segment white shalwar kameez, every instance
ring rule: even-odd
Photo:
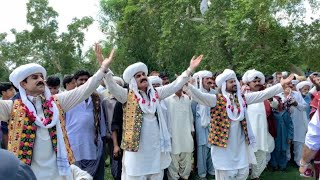
[[[141,131],[139,148],[137,152],[124,151],[123,162],[122,180],[143,180],[147,179],[154,180],[162,180],[163,176],[163,170],[170,165],[171,161],[170,153],[160,151],[160,134],[158,122],[155,114],[151,114],[143,113],[143,121]],[[163,86],[155,88],[159,96],[159,99],[162,100],[173,94],[181,88],[190,79],[185,71],[181,76],[180,76],[173,82],[168,85]],[[111,74],[107,73],[105,80],[105,84],[108,86],[109,91],[119,102],[124,103],[127,101],[128,95],[128,90],[123,88],[114,82]],[[138,91],[148,104],[150,100],[146,93],[142,91]],[[162,113],[161,111],[156,113]]]

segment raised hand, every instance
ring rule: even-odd
[[[115,49],[112,49],[111,53],[110,53],[108,58],[104,59],[101,64],[101,68],[105,71],[108,69],[110,64],[112,63],[114,55]]]
[[[104,59],[102,52],[102,47],[97,43],[95,43],[95,49],[94,49],[96,57],[98,61],[99,65],[101,65]]]
[[[197,59],[194,55],[190,61],[190,65],[189,68],[193,71],[199,66],[203,58],[203,55],[198,56]]]
[[[282,78],[280,81],[281,86],[282,84],[283,89],[285,89],[287,84],[291,83],[292,79],[293,81],[294,76],[292,73],[290,76],[285,79]]]

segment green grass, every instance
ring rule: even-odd
[[[303,178],[299,176],[298,168],[296,167],[288,166],[287,170],[286,172],[282,172],[278,171],[274,172],[270,171],[267,169],[264,171],[260,178],[262,180],[304,180],[307,178]],[[106,166],[105,176],[105,180],[113,180],[113,178],[111,174],[109,166],[107,168]],[[193,175],[188,179],[192,180],[196,180],[195,176]],[[312,180],[315,178],[309,178],[308,179]],[[107,160],[108,163],[106,164],[109,164],[109,160]]]

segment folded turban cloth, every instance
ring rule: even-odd
[[[20,66],[17,68],[10,74],[9,79],[14,85],[17,88],[19,88],[20,82],[21,82],[29,76],[36,73],[41,73],[43,76],[45,80],[46,78],[46,70],[40,65],[35,63],[32,63],[28,64]]]
[[[123,78],[126,83],[130,83],[130,81],[134,76],[135,74],[139,72],[143,72],[147,75],[148,74],[148,70],[147,66],[143,63],[141,62],[137,62],[139,63],[135,63],[131,65],[126,68],[123,74]]]
[[[225,69],[223,73],[217,76],[216,81],[217,86],[220,88],[221,88],[222,84],[228,80],[233,79],[237,80],[237,79],[236,75],[234,71],[229,69]]]
[[[156,76],[149,76],[148,78],[148,82],[153,85],[155,84],[159,84],[162,85],[162,79],[160,77]]]
[[[198,89],[203,90],[203,88],[202,79],[206,77],[211,77],[212,79],[213,75],[212,72],[205,70],[201,70],[203,71],[199,71],[193,75],[193,77],[195,80],[195,84]]]
[[[297,85],[299,82],[299,80],[292,80],[292,84],[295,85]]]
[[[308,81],[303,81],[301,82],[296,85],[296,89],[299,90],[303,88],[305,86],[309,86],[310,90],[313,84]]]
[[[261,72],[254,69],[250,70],[249,70],[243,75],[242,80],[244,83],[248,83],[253,81],[256,77],[260,78],[260,83],[262,86],[265,82],[265,76]]]

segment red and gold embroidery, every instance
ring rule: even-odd
[[[228,143],[230,126],[231,126],[231,121],[228,116],[227,114],[226,106],[227,102],[223,95],[219,94],[217,97],[217,102],[215,107],[211,109],[211,115],[210,128],[208,138],[209,143],[213,145],[226,148]],[[249,143],[247,128],[247,123],[245,119],[241,121],[242,126],[246,138],[246,142]],[[238,101],[238,98],[235,98],[235,102],[237,106],[238,110],[240,110],[240,105]],[[227,107],[227,108],[231,108],[232,107]]]

